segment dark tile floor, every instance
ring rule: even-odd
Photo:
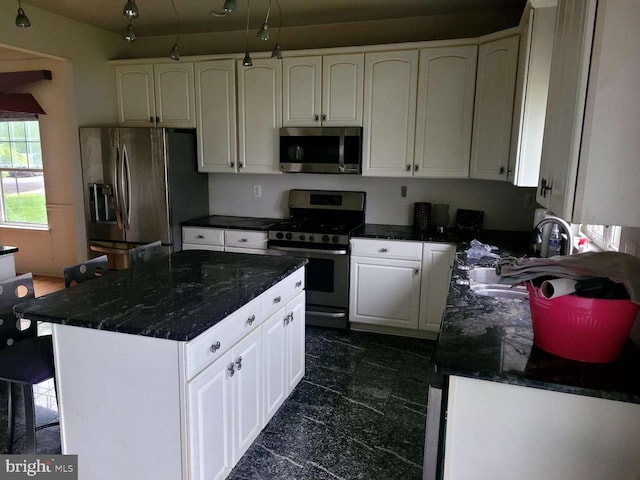
[[[334,480],[338,479],[351,480],[417,480],[421,478],[426,415],[428,370],[435,342],[423,340],[358,332],[348,332],[307,327],[306,346],[306,375],[227,478],[235,480]],[[57,416],[57,409],[48,384],[42,384],[37,395],[38,424],[49,422]],[[60,453],[60,440],[58,426],[38,432],[38,453]],[[3,448],[6,453],[6,388],[0,388],[0,430]],[[19,418],[14,447],[17,454],[24,448],[24,421]]]
[[[305,377],[256,440],[229,476],[232,480],[323,480],[327,479],[408,480],[421,478],[425,429],[429,365],[435,342],[424,340],[356,332],[346,332],[307,327]]]

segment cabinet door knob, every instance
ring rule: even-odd
[[[287,326],[289,323],[289,316],[288,314],[284,316],[283,321],[284,326]]]
[[[325,121],[327,120],[327,115],[325,114],[322,115],[322,120]]]
[[[420,269],[419,268],[415,268],[414,271],[414,275],[419,275],[420,271]]]
[[[232,161],[233,162],[229,162],[231,163],[229,164],[231,168],[234,168],[235,167],[235,163]]]
[[[153,123],[154,121],[154,119],[151,115],[149,118],[150,123]]]
[[[237,370],[241,370],[242,366],[242,356],[239,356],[235,361],[236,368]]]
[[[295,288],[300,288],[302,284],[302,281],[300,280],[295,283]]]
[[[278,296],[273,299],[273,304],[276,304],[281,302],[281,296]]]
[[[406,166],[406,171],[409,171],[407,172],[411,171],[411,166],[412,165],[408,164]]]
[[[245,238],[241,238],[240,240],[239,238],[239,243],[245,243],[249,240]]]
[[[250,326],[254,323],[255,319],[255,314],[252,314],[249,318],[248,316],[246,323]]]
[[[500,166],[499,171],[498,170],[499,175],[504,175],[506,170],[504,166]]]
[[[243,162],[239,162],[238,166],[240,169],[244,168],[244,164]]]
[[[220,341],[218,341],[211,345],[210,350],[213,353],[220,349],[221,345]]]
[[[388,251],[388,249],[386,248],[380,248],[379,251],[381,253],[387,253]]]
[[[235,372],[235,368],[234,363],[230,363],[227,368],[228,374],[231,377],[233,377]]]
[[[416,173],[419,169],[419,164],[414,164],[414,171],[416,171]]]
[[[288,314],[289,320],[289,321],[291,324],[294,320],[294,316],[293,312],[291,312]]]
[[[314,116],[314,121],[319,121],[319,116],[320,115],[316,114]]]

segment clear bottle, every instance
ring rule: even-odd
[[[561,254],[561,245],[562,243],[560,234],[559,229],[557,224],[554,224],[552,231],[549,237],[548,248],[548,257],[556,256]]]

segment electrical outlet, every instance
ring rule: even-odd
[[[403,185],[402,187],[401,185],[401,200],[402,202],[406,202],[407,200],[407,187]]]
[[[262,189],[261,185],[254,185],[253,188],[253,196],[256,198],[261,198],[262,196]]]
[[[627,253],[636,256],[637,254],[637,247],[636,243],[628,239],[625,243],[625,253]]]

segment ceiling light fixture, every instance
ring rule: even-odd
[[[177,31],[176,40],[168,56],[171,60],[180,61],[180,56],[178,47],[178,43],[180,32],[181,27],[180,18],[174,2],[174,0],[170,0],[177,20],[177,27],[178,25]]]
[[[276,38],[276,42],[271,54],[271,58],[278,59],[282,59],[282,54],[281,47],[279,41],[282,24],[282,11],[279,2],[279,0],[275,0],[279,15],[279,23]]]
[[[238,9],[237,0],[225,0],[223,8],[223,11],[227,14],[233,14],[238,13]]]
[[[17,13],[17,15],[15,21],[15,26],[23,28],[27,28],[31,27],[31,23],[29,19],[26,15],[24,11],[21,6],[21,2],[22,1],[18,0],[19,6]]]
[[[269,0],[269,2],[266,14],[265,20],[262,26],[259,31],[258,31],[256,36],[262,40],[264,41],[268,41],[269,39],[268,22],[270,13],[271,5],[271,0]]]
[[[136,40],[136,37],[131,21],[131,19],[126,30],[123,36],[123,37],[128,43],[132,42]]]
[[[139,14],[138,8],[135,2],[135,0],[127,0],[124,6],[123,11],[123,15],[131,20],[136,18],[140,15]]]
[[[247,14],[246,29],[245,52],[245,56],[243,60],[243,66],[251,66],[253,65],[252,60],[249,54],[248,43],[249,22],[250,14],[250,0],[247,0]]]

